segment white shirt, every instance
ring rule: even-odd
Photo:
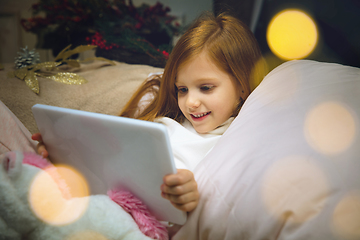
[[[204,158],[217,142],[221,136],[226,130],[230,125],[234,118],[230,118],[223,124],[219,127],[212,131],[206,134],[200,134],[196,132],[196,131],[188,120],[186,120],[181,124],[174,120],[166,117],[162,117],[155,120],[157,122],[164,124],[167,128],[174,157],[175,165],[177,169],[187,169],[193,171],[200,161]]]

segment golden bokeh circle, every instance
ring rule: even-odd
[[[345,240],[350,240],[360,239],[360,191],[355,191],[350,193],[343,197],[336,207],[333,214],[333,222],[334,230],[335,234]]]
[[[85,196],[81,197],[77,191],[79,188],[75,187],[75,192],[73,186],[84,185],[84,184],[81,180],[79,184],[77,179],[81,179],[83,176],[73,177],[79,173],[69,168],[66,171],[64,165],[61,168],[51,167],[45,169],[41,171],[35,176],[30,185],[28,198],[31,209],[37,217],[48,224],[57,226],[69,224],[79,219],[85,212],[87,208],[89,200],[89,197]],[[83,190],[79,193],[83,194],[87,191]],[[77,197],[71,196],[74,192]]]
[[[101,240],[109,240],[105,236],[98,232],[91,230],[83,230],[85,231],[81,231],[71,234],[64,239],[65,240]]]
[[[356,122],[350,110],[341,103],[333,101],[329,101],[317,105],[308,112],[305,121],[304,132],[306,139],[310,146],[319,152],[326,155],[331,155],[338,154],[348,149],[352,144],[356,135]]]
[[[318,33],[316,25],[313,19],[309,15],[302,11],[295,9],[289,9],[282,11],[273,17],[268,26],[266,35],[268,44],[271,51],[277,56],[282,59],[287,60],[301,59],[307,57],[316,47],[318,40]]]
[[[318,215],[322,210],[326,202],[326,198],[320,198],[319,196],[327,195],[329,191],[329,184],[326,176],[319,166],[315,164],[315,160],[306,157],[293,155],[295,156],[288,156],[278,160],[269,167],[263,178],[262,200],[266,209],[272,216],[280,221],[288,221],[296,224],[303,223],[312,219]]]

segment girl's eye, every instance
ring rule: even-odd
[[[214,86],[210,85],[203,85],[205,86],[201,86],[200,89],[203,91],[207,91],[211,90]]]
[[[177,89],[178,93],[182,93],[182,94],[187,92],[189,90],[185,87],[178,87]]]

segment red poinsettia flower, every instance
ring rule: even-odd
[[[163,49],[162,53],[167,60],[169,56],[169,53],[164,50]]]
[[[142,26],[142,25],[139,21],[135,26],[136,29],[140,29]]]
[[[81,20],[82,19],[78,16],[75,17],[71,20],[75,22],[80,22]]]

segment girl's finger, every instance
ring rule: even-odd
[[[167,198],[169,200],[173,203],[178,204],[186,204],[190,202],[197,201],[198,199],[198,193],[196,192],[191,192],[181,195],[168,195]]]
[[[176,186],[169,186],[165,184],[162,184],[161,189],[162,192],[173,195],[182,195],[193,191],[197,191],[197,183],[194,181],[189,181],[184,184]]]
[[[41,141],[39,144],[38,142],[37,149],[37,153],[43,157],[43,158],[47,158],[48,157],[48,153],[45,146]]]
[[[32,140],[39,141],[37,142],[42,142],[42,137],[40,133],[36,133],[31,136]]]
[[[183,169],[178,169],[178,172],[175,174],[168,175],[163,178],[164,183],[168,186],[172,186],[181,185],[194,179],[193,173],[191,171]]]
[[[195,209],[198,203],[197,201],[192,201],[194,202],[190,202],[185,204],[179,204],[173,203],[171,202],[173,206],[174,206],[178,209],[185,212],[190,212]]]

